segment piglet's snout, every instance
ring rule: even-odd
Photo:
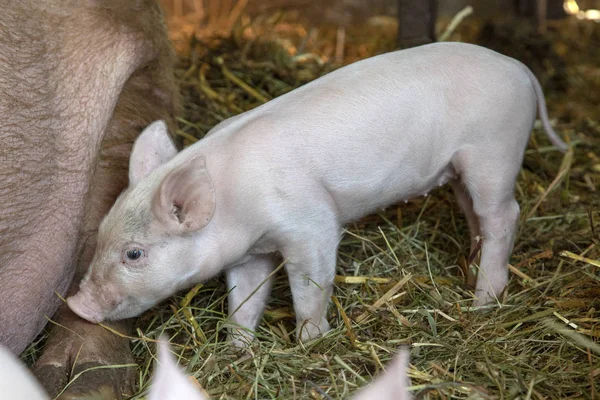
[[[80,290],[77,294],[68,298],[67,300],[67,304],[72,311],[80,317],[92,323],[100,323],[103,319],[102,313],[100,311],[98,306],[94,303],[89,295]]]
[[[122,299],[110,286],[106,285],[100,286],[85,282],[81,284],[80,289],[75,295],[68,298],[67,303],[71,310],[84,319],[95,324],[101,322],[108,317],[113,310],[118,306]]]

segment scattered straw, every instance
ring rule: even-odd
[[[594,266],[600,268],[600,261],[591,259],[589,258],[580,256],[569,251],[564,251],[560,253],[560,256],[583,262]]]

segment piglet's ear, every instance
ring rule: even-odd
[[[173,356],[170,352],[169,347],[164,337],[160,339],[158,347],[158,361],[153,379],[152,381],[148,400],[208,400],[208,397],[201,393],[201,388],[194,387],[190,378],[186,377],[182,370],[177,365]]]
[[[2,399],[21,400],[49,400],[50,398],[43,390],[28,368],[14,355],[6,348],[0,345],[0,391]]]
[[[386,371],[375,379],[375,381],[359,392],[352,400],[409,400],[413,398],[407,388],[410,384],[406,371],[407,371],[409,359],[409,352],[403,348],[390,364],[386,367]]]
[[[169,136],[166,123],[162,120],[158,120],[146,127],[136,140],[133,146],[130,159],[129,172],[129,181],[130,185],[135,185],[142,179],[149,175],[154,169],[170,160],[177,154],[177,150]]]
[[[207,169],[204,156],[200,155],[188,160],[171,171],[163,179],[154,195],[152,207],[154,215],[169,231],[178,232],[185,232],[196,231],[205,227],[213,217],[216,205],[215,190],[213,183]]]

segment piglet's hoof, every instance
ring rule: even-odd
[[[311,341],[315,340],[321,337],[331,330],[330,325],[326,319],[322,319],[318,326],[312,323],[308,320],[301,322],[297,322],[297,324],[300,328],[302,330],[299,338],[302,342],[307,343]]]
[[[230,349],[235,352],[243,352],[248,351],[258,342],[254,339],[250,340],[244,337],[228,337],[227,340],[230,346]]]
[[[227,341],[229,344],[231,349],[236,352],[249,351],[252,347],[258,343],[258,339],[250,331],[240,328],[230,327],[227,337]]]
[[[58,400],[97,400],[119,400],[127,397],[133,393],[135,374],[135,368],[122,366],[128,364],[132,364],[133,360],[128,341],[98,325],[91,324],[78,318],[67,309],[63,309],[57,319],[62,326],[53,327],[43,353],[41,357],[32,370],[53,399],[60,394]],[[114,329],[125,331],[123,323],[118,323],[110,326]]]
[[[506,299],[506,286],[502,289],[497,289],[497,294],[492,293],[488,290],[476,290],[472,305],[477,308],[478,306],[477,312],[484,313],[490,312],[495,309],[494,305],[496,305],[504,303]],[[483,307],[488,306],[490,307]]]

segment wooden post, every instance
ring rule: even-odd
[[[437,16],[437,0],[398,0],[398,43],[401,48],[407,48],[429,43],[436,41],[435,27]]]
[[[536,24],[536,27],[540,33],[545,32],[548,19],[559,19],[564,17],[567,15],[563,8],[563,0],[516,0],[514,2],[517,15],[523,17],[529,17],[533,18]]]
[[[539,34],[545,34],[547,27],[547,0],[537,0],[536,3],[535,17],[536,21],[536,28]]]
[[[563,6],[564,0],[547,0],[547,20],[560,19],[565,17],[568,15],[565,11]]]

